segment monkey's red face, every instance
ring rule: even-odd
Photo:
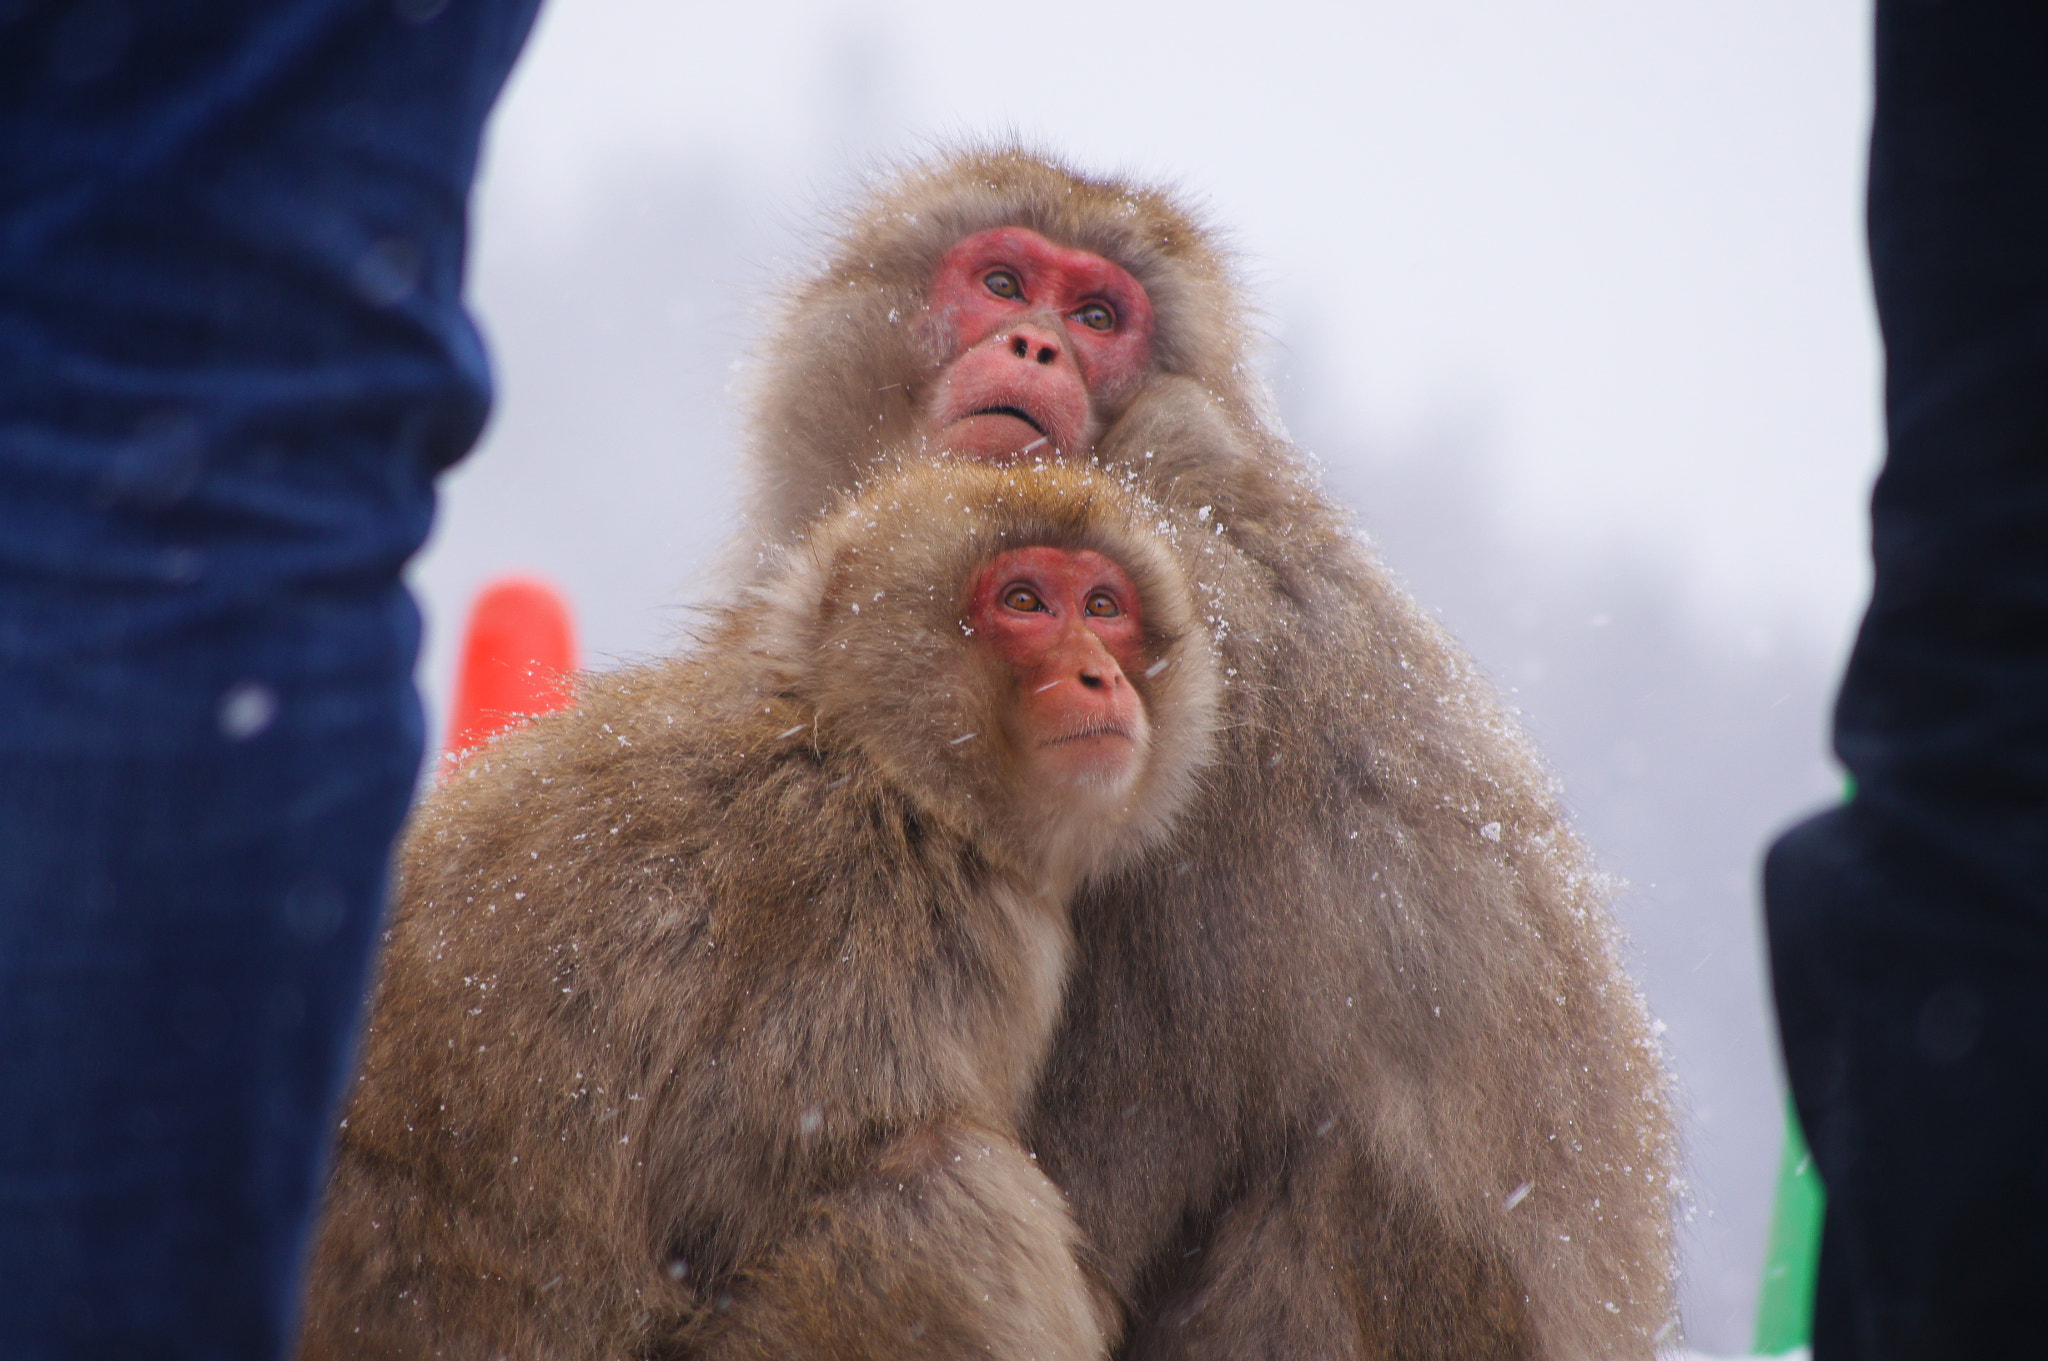
[[[1121,794],[1136,777],[1149,743],[1149,725],[1143,703],[1127,677],[1132,668],[1142,669],[1146,659],[1141,606],[1134,584],[1115,562],[1097,553],[1040,547],[1004,552],[977,575],[970,599],[968,624],[1013,676],[1012,701],[1006,708],[1006,728],[1034,774],[1055,784],[1087,786]]]
[[[941,443],[959,453],[996,462],[1039,451],[1049,455],[1085,454],[1100,432],[1098,407],[1130,390],[1148,372],[1154,319],[1148,296],[1135,278],[1115,263],[1090,252],[1062,247],[1027,229],[1007,226],[978,233],[957,243],[941,262],[928,294],[929,315],[949,344],[950,360],[928,399],[925,416]]]

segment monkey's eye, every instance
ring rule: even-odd
[[[1017,300],[1022,298],[1023,291],[1021,282],[1015,274],[1007,270],[999,269],[991,272],[984,277],[984,284],[992,294],[1004,299]]]
[[[1100,301],[1092,301],[1084,304],[1073,313],[1073,317],[1089,328],[1101,331],[1108,331],[1114,328],[1116,321],[1115,313],[1109,305]]]
[[[1098,618],[1119,617],[1122,612],[1116,599],[1108,593],[1099,591],[1089,596],[1084,607],[1088,616]]]
[[[1013,585],[1005,590],[1002,600],[1005,607],[1020,612],[1039,612],[1045,609],[1041,600],[1031,588],[1021,585]]]

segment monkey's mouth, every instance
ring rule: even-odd
[[[1075,791],[1093,791],[1097,795],[1123,796],[1138,773],[1144,747],[1137,732],[1111,721],[1098,721],[1041,743],[1039,759],[1046,763],[1045,770],[1055,781]]]
[[[1048,434],[1043,424],[1030,413],[1022,408],[1011,405],[1000,405],[983,408],[967,413],[968,417],[987,416],[1006,416],[1020,421],[1029,426],[1043,438]]]
[[[1046,747],[1054,747],[1106,737],[1112,737],[1135,742],[1133,734],[1125,728],[1111,723],[1096,723],[1071,733],[1065,734],[1042,743]]]
[[[1048,420],[1013,402],[998,402],[978,407],[946,422],[940,434],[943,441],[954,454],[996,464],[1041,453],[1050,455],[1055,442],[1048,432]]]

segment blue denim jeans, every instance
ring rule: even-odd
[[[2048,9],[2033,0],[1879,0],[1869,223],[1874,282],[1886,349],[1887,459],[1873,498],[1874,592],[1837,702],[1835,747],[1857,783],[1853,801],[1793,829],[1772,849],[1764,872],[1772,968],[1789,1078],[1827,1198],[1814,1331],[1814,1358],[2039,1358],[2047,1349],[2039,1316],[2048,1278],[2048,543]]]
[[[412,681],[419,619],[398,575],[431,521],[434,476],[474,442],[490,401],[485,355],[460,300],[468,195],[483,121],[530,26],[535,0],[21,0],[0,6],[0,1354],[14,1361],[54,1358],[270,1358],[288,1346],[299,1272],[377,929],[388,856],[420,768],[423,721]]]

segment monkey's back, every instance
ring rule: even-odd
[[[1008,1001],[1033,986],[1010,892],[961,835],[899,792],[857,749],[820,739],[806,703],[765,683],[730,637],[696,655],[594,679],[577,708],[536,722],[475,755],[417,809],[401,850],[398,891],[312,1271],[304,1357],[612,1356],[656,1323],[690,1315],[787,1226],[802,1196],[858,1158],[882,1130],[934,1109],[1008,1125],[1014,1103],[974,1061],[976,1038],[1004,1026]]]

